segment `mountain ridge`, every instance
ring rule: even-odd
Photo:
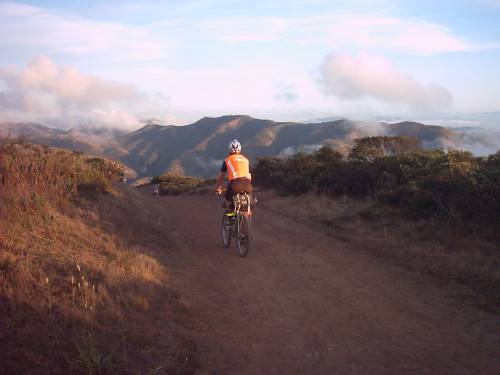
[[[91,127],[66,130],[52,129],[36,123],[14,123],[0,124],[0,136],[12,135],[22,135],[30,142],[71,149],[101,156],[111,157],[121,161],[137,172],[138,177],[155,176],[166,172],[206,177],[215,175],[226,154],[226,142],[236,138],[242,141],[244,152],[252,161],[261,156],[289,156],[297,152],[312,152],[324,144],[339,149],[352,145],[355,139],[367,136],[387,135],[400,136],[411,136],[417,138],[424,148],[444,148],[454,145],[467,144],[467,134],[440,126],[424,124],[412,121],[393,123],[355,121],[343,118],[325,122],[308,123],[290,122],[278,122],[266,119],[257,119],[247,115],[227,115],[218,117],[204,117],[193,123],[184,126],[166,125],[150,122],[132,132],[105,130]]]

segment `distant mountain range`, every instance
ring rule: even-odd
[[[353,143],[354,139],[365,136],[384,135],[403,135],[416,137],[424,148],[447,147],[451,145],[464,145],[472,147],[482,145],[486,141],[476,132],[465,132],[438,126],[426,125],[414,122],[400,122],[395,124],[352,121],[345,119],[316,123],[277,122],[258,119],[242,115],[216,117],[206,117],[190,125],[182,126],[165,126],[151,123],[130,134],[119,130],[90,127],[74,129],[66,131],[48,128],[40,124],[26,123],[8,123],[0,124],[0,136],[21,136],[30,142],[81,151],[87,153],[119,159],[135,171],[138,177],[153,176],[166,172],[206,177],[215,176],[225,156],[228,141],[237,138],[242,142],[244,153],[252,160],[263,155],[288,156],[300,151],[311,152],[326,144],[340,149]],[[499,144],[494,142],[485,149],[500,148]]]
[[[118,159],[127,154],[127,150],[123,149],[117,141],[118,137],[128,133],[118,129],[111,129],[100,127],[83,127],[67,130],[62,130],[50,128],[36,123],[2,123],[0,126],[0,137],[22,138],[36,144],[44,144],[53,147],[57,147],[80,151],[86,153],[96,155],[112,155]]]
[[[426,124],[431,124],[453,128],[457,128],[470,126],[476,129],[480,128],[489,131],[500,131],[500,111],[495,112],[488,112],[445,114],[437,114],[425,116],[418,116],[411,118],[411,121]],[[375,122],[396,123],[410,120],[406,116],[406,118],[390,116],[390,117],[378,115],[370,118],[365,118],[364,121]],[[329,122],[346,118],[334,115],[323,117],[315,118],[311,120],[303,121],[303,123],[322,122]]]

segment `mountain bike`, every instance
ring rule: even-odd
[[[242,257],[245,257],[248,253],[250,247],[251,237],[251,220],[252,216],[251,205],[251,196],[247,193],[238,193],[233,196],[232,210],[227,208],[222,217],[222,234],[223,244],[225,248],[229,247],[233,237],[237,243],[237,254]]]

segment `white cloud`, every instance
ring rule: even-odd
[[[387,17],[378,17],[354,15],[341,15],[333,18],[329,28],[329,38],[334,46],[356,45],[363,48],[381,48],[415,53],[424,55],[438,53],[469,51],[493,47],[491,44],[472,44],[455,35],[446,27],[441,25],[414,19]]]
[[[297,154],[298,152],[303,153],[310,154],[315,152],[319,150],[323,145],[321,144],[304,144],[306,145],[296,146],[298,147],[290,146],[283,149],[278,153],[278,157],[283,158],[287,158]]]
[[[138,125],[137,115],[143,107],[147,106],[148,99],[133,86],[114,82],[90,75],[85,74],[71,67],[59,66],[46,56],[40,56],[32,61],[25,69],[20,70],[16,68],[0,69],[0,80],[3,84],[4,89],[0,91],[0,109],[2,113],[2,120],[19,121],[38,121],[50,125],[65,127],[90,124],[130,128]]]
[[[345,14],[331,14],[300,17],[251,17],[213,18],[191,24],[184,24],[191,30],[195,30],[198,37],[232,43],[251,42],[266,42],[285,41],[297,43],[302,45],[323,44],[332,47],[356,47],[364,49],[381,49],[427,55],[439,53],[473,51],[500,47],[498,43],[470,42],[459,36],[455,35],[451,29],[443,25],[411,18],[383,16],[367,14]],[[176,27],[182,26],[183,22],[175,23]]]
[[[271,17],[240,17],[236,18],[219,18],[201,22],[193,26],[201,30],[201,35],[209,39],[232,43],[251,42],[269,42],[279,40],[285,37],[288,26],[288,22],[285,18]]]
[[[349,101],[368,99],[375,99],[384,103],[398,103],[419,110],[432,110],[450,106],[452,98],[451,94],[443,87],[433,84],[421,84],[409,75],[399,72],[388,60],[381,56],[364,53],[360,53],[355,57],[345,54],[338,53],[327,55],[320,66],[320,83],[326,95]]]
[[[164,118],[165,102],[175,109],[179,123],[188,112],[191,120],[202,115],[240,112],[285,117],[295,111],[316,117],[318,112],[357,115],[364,111],[389,113],[401,109],[435,107],[432,103],[449,103],[450,94],[441,87],[423,84],[389,66],[391,74],[371,71],[370,63],[365,64],[363,76],[372,76],[369,88],[353,79],[354,73],[341,72],[357,85],[357,98],[345,99],[354,91],[328,89],[336,76],[331,73],[322,78],[327,98],[320,92],[310,73],[327,50],[352,51],[362,50],[390,55],[417,54],[424,55],[453,52],[474,51],[498,46],[466,39],[467,35],[443,25],[414,18],[397,17],[390,6],[383,6],[379,12],[368,0],[360,0],[362,7],[328,7],[328,9],[343,9],[346,13],[321,12],[324,7],[314,8],[310,3],[331,3],[324,0],[290,0],[308,7],[308,16],[284,16],[280,6],[266,2],[274,11],[258,8],[268,17],[250,16],[228,0],[216,5],[221,11],[215,11],[213,3],[205,0],[170,4],[134,2],[105,4],[105,11],[84,11],[89,17],[98,14],[100,19],[113,18],[113,22],[92,20],[74,13],[75,7],[48,8],[0,2],[0,66],[6,62],[23,63],[36,55],[50,55],[60,62],[74,64],[88,72],[120,82],[130,82],[144,90],[155,90],[173,96],[167,99],[156,96],[152,100],[141,95],[140,106],[115,104],[109,109],[106,104],[86,104],[87,112],[80,110],[76,116],[77,99],[70,106],[66,105],[75,87],[64,87],[65,92],[35,93],[32,88],[25,92],[16,84],[14,90],[0,79],[4,114],[7,104],[19,99],[20,94],[30,108],[39,107],[37,111],[15,112],[16,116],[32,116],[36,112],[38,118],[54,118],[62,111],[81,120],[99,118],[115,110],[115,117],[133,112],[142,118],[151,117]],[[451,69],[448,77],[439,76],[454,91],[456,108],[461,106],[460,92],[477,92],[475,97],[463,99],[465,103],[486,102],[487,86],[481,84],[480,91],[469,89],[473,78],[459,87],[452,85],[457,74]],[[394,89],[374,88],[373,77],[381,74],[392,77]],[[419,58],[421,75],[432,75],[431,59]],[[451,55],[448,62],[461,57]],[[64,106],[60,107],[61,97],[65,97]],[[289,8],[289,14],[306,14],[295,12]],[[128,7],[123,18],[123,9],[118,7]]]
[[[112,58],[116,61],[126,59],[145,60],[165,57],[168,48],[170,44],[154,35],[151,29],[146,26],[126,26],[118,23],[94,21],[72,16],[61,15],[47,11],[42,8],[14,3],[0,3],[0,48],[20,48],[32,54],[68,54],[72,55],[85,54],[92,54]]]

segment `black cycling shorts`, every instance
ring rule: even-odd
[[[251,182],[251,180],[247,178],[237,178],[232,180],[231,180],[226,191],[225,196],[226,200],[230,201],[232,200],[232,196],[238,193],[242,193],[244,192],[248,193],[252,193],[253,189]]]

